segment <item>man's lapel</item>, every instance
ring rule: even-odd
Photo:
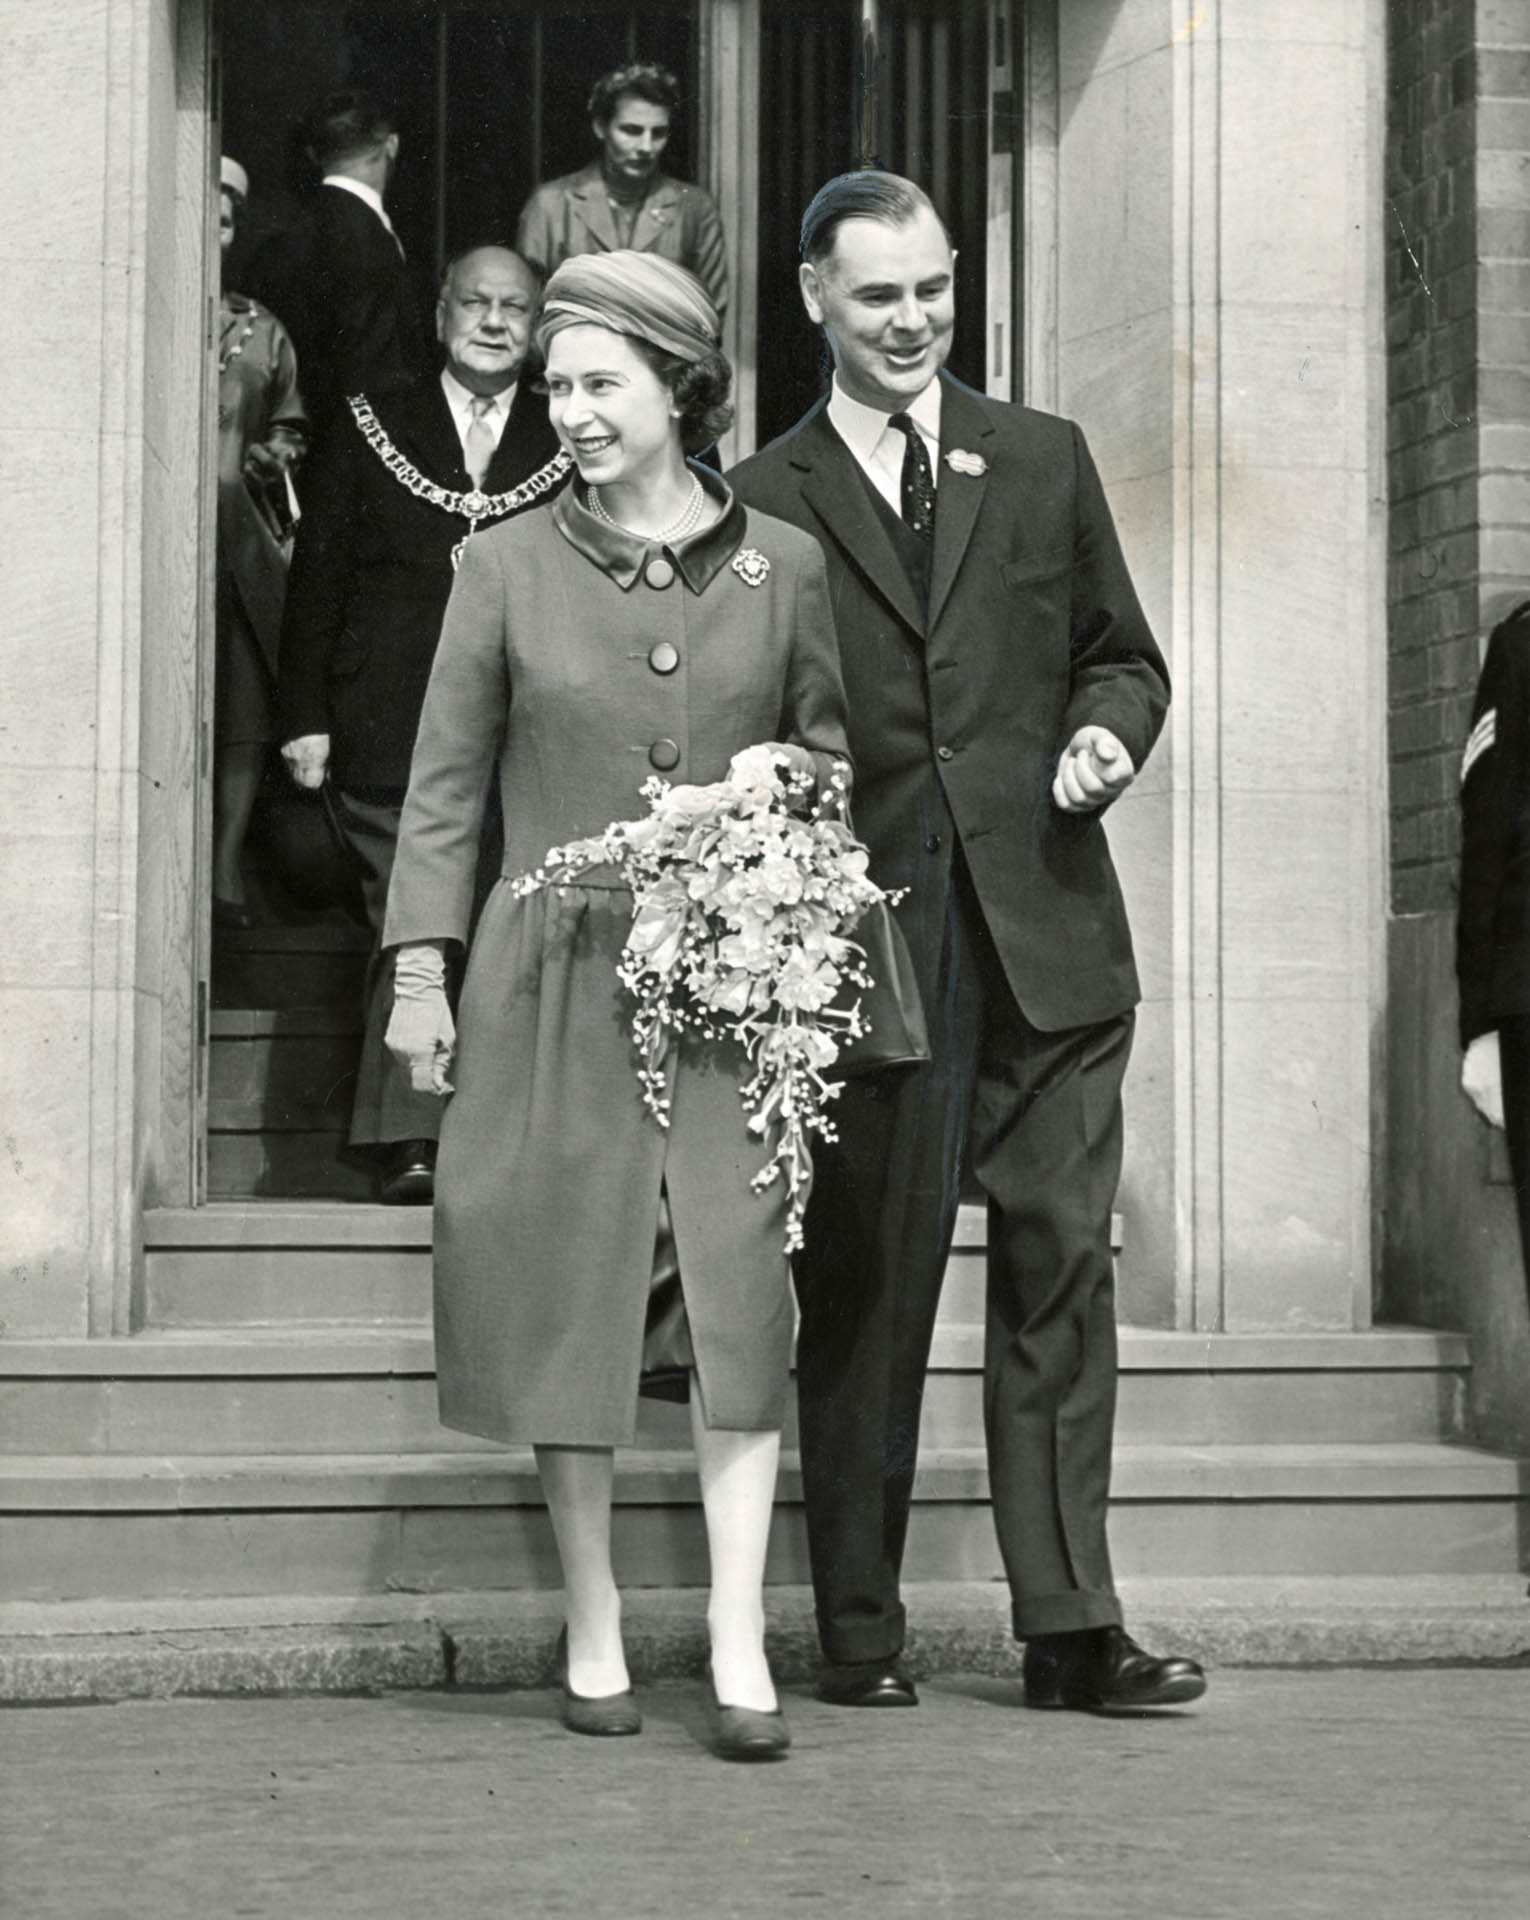
[[[517,390],[506,425],[485,475],[485,490],[490,492],[507,491],[518,485],[555,456],[559,444],[548,422],[545,400],[530,390],[524,379]]]
[[[680,196],[678,185],[662,175],[643,202],[635,225],[633,246],[640,250],[648,248],[655,236],[673,224],[678,215]]]
[[[878,515],[857,462],[830,422],[825,399],[789,444],[789,457],[801,474],[801,494],[870,586],[922,640],[926,629],[924,613],[900,555]]]
[[[597,250],[609,251],[618,249],[621,245],[598,162],[580,172],[568,190],[574,224],[584,228],[597,244]]]
[[[950,376],[942,375],[941,441],[940,454],[943,468],[938,485],[928,620],[929,632],[933,632],[960,570],[987,487],[989,459],[984,442],[995,430],[977,396]],[[948,456],[958,454],[954,467]]]

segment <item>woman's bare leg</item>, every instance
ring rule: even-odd
[[[614,1458],[612,1449],[538,1446],[535,1455],[562,1565],[568,1641],[568,1683],[573,1693],[596,1698],[627,1691],[630,1683],[621,1640],[621,1604],[611,1564],[611,1516]]]
[[[713,1676],[719,1700],[724,1704],[773,1711],[778,1702],[764,1652],[763,1578],[780,1448],[780,1432],[751,1432],[708,1429],[703,1418],[700,1395],[693,1384],[691,1399],[693,1433],[702,1493],[711,1567],[711,1589],[708,1611]]]

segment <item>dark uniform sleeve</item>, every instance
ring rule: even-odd
[[[1530,603],[1525,603],[1493,630],[1479,680],[1461,770],[1462,846],[1457,923],[1457,970],[1462,1048],[1497,1025],[1491,1002],[1499,913],[1512,856],[1523,843],[1527,802],[1527,739],[1530,735],[1527,658],[1530,647]]]
[[[344,627],[355,575],[358,532],[358,457],[366,451],[348,413],[336,418],[305,473],[302,503],[282,623],[278,668],[277,713],[280,742],[330,731],[326,686],[331,655]]]
[[[1082,725],[1099,725],[1114,733],[1131,756],[1134,769],[1140,772],[1162,728],[1169,700],[1169,672],[1139,604],[1098,474],[1081,432],[1074,426],[1077,510],[1071,615],[1072,682],[1057,751],[1062,752]]]

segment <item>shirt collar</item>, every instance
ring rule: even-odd
[[[380,194],[369,184],[343,174],[333,173],[324,176],[321,184],[343,190],[358,198],[372,210],[390,232],[394,230]]]
[[[724,509],[717,522],[675,543],[650,541],[600,520],[585,504],[583,483],[577,481],[557,494],[551,510],[555,524],[568,543],[604,572],[625,591],[635,586],[649,560],[660,551],[669,558],[691,591],[699,595],[739,550],[748,522],[745,510],[716,471],[691,461],[690,470]]]
[[[461,422],[471,416],[473,402],[477,397],[455,377],[447,366],[443,366],[440,375],[441,387],[453,416]],[[513,383],[492,398],[492,404],[486,411],[487,415],[503,412],[507,417],[516,395],[518,383]]]
[[[849,395],[841,385],[836,372],[828,404],[829,420],[863,466],[873,459],[888,425],[890,412],[870,407]],[[938,445],[940,436],[941,388],[938,374],[916,398],[901,410],[909,414],[926,439]]]

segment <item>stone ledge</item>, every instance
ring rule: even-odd
[[[429,1688],[530,1688],[550,1685],[560,1606],[556,1593],[534,1593],[219,1601],[11,1606],[0,1615],[0,1702],[24,1704],[196,1694],[366,1692]],[[1142,1580],[1122,1585],[1128,1621],[1136,1637],[1155,1650],[1191,1652],[1211,1667],[1530,1665],[1530,1609],[1522,1575],[1365,1578]],[[906,1663],[917,1677],[959,1671],[1019,1681],[1021,1652],[1009,1633],[1008,1595],[1000,1584],[929,1583],[906,1588],[911,1627]],[[625,1599],[628,1659],[637,1683],[701,1676],[705,1664],[705,1595],[697,1590],[639,1589]],[[768,1590],[771,1664],[784,1685],[810,1682],[819,1663],[810,1592],[801,1586]]]

